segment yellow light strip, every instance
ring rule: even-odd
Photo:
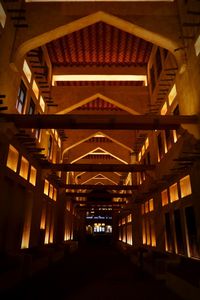
[[[147,83],[147,76],[145,75],[106,75],[108,74],[103,75],[97,74],[99,75],[89,75],[82,74],[78,75],[53,75],[52,80],[52,85],[54,86],[56,81],[144,81],[144,84],[146,87]]]

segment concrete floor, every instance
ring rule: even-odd
[[[73,254],[69,257],[50,267],[19,287],[1,296],[1,300],[14,299],[26,299],[35,300],[45,299],[68,300],[120,300],[132,299],[139,300],[170,300],[181,299],[165,288],[164,282],[156,281],[146,274],[141,273],[136,267],[132,265],[128,258],[124,256],[113,248],[109,242],[105,243],[99,242],[90,242],[80,247],[79,251]]]

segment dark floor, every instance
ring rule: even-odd
[[[130,263],[129,259],[114,249],[110,242],[91,241],[80,247],[79,251],[73,254],[69,257],[58,263],[36,277],[25,283],[20,287],[6,293],[5,295],[1,296],[1,300],[14,299],[47,300],[45,299],[68,300],[116,300],[120,299],[151,300],[151,299],[158,300],[177,300],[180,298],[165,288],[164,283],[153,279],[146,274],[142,274],[137,268]]]

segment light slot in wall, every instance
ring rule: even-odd
[[[36,180],[37,172],[36,167],[35,169],[32,165],[30,171],[29,183],[31,183],[34,187],[36,184]]]
[[[19,156],[19,152],[11,145],[9,145],[9,147],[7,161],[6,165],[7,167],[15,172],[17,171],[18,160]]]
[[[29,163],[27,159],[26,158],[22,156],[21,161],[21,163],[19,175],[23,178],[27,180],[28,178]]]

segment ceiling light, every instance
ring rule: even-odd
[[[52,85],[54,86],[56,81],[143,81],[145,86],[147,85],[147,76],[145,75],[106,75],[108,74],[102,75],[84,75],[80,74],[82,75],[53,75],[52,80]]]

